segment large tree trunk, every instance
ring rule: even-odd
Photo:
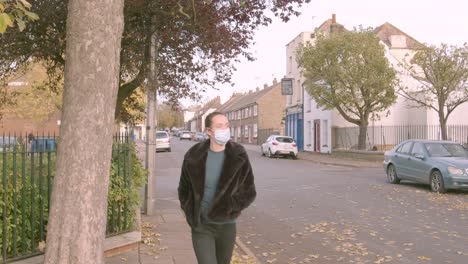
[[[48,227],[47,244],[45,259],[45,264],[99,264],[104,262],[103,253],[103,244],[105,236],[107,198],[110,167],[113,127],[118,83],[120,47],[123,25],[123,10],[124,0],[70,0],[68,7],[67,36],[64,98],[56,172],[53,187]]]
[[[360,125],[359,128],[358,145],[358,149],[361,150],[365,150],[366,148],[366,143],[367,131],[368,125],[366,124],[362,125]]]

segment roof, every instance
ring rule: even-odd
[[[330,33],[334,30],[336,29],[337,30],[342,31],[346,30],[344,26],[342,24],[338,23],[333,23],[333,20],[331,19],[326,19],[317,29],[317,31],[328,33]]]
[[[261,98],[276,87],[279,86],[279,82],[274,84],[261,90],[244,94],[237,99],[224,109],[224,112],[228,112],[238,110],[255,103]]]
[[[390,23],[387,22],[374,29],[374,33],[387,45],[391,48],[390,37],[393,35],[402,35],[406,37],[407,39],[407,47],[410,49],[420,49],[424,47],[425,46],[401,30]]]
[[[226,109],[231,106],[241,98],[243,97],[243,94],[241,93],[234,93],[229,99],[229,100],[222,105],[221,106],[221,107],[216,110],[219,112],[225,112]]]

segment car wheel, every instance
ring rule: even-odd
[[[400,183],[400,180],[397,175],[396,170],[394,165],[390,164],[387,169],[387,179],[389,183],[396,184]]]
[[[297,155],[293,154],[291,154],[291,156],[293,160],[297,160],[298,159]]]
[[[263,147],[260,148],[261,152],[261,156],[265,156],[265,154],[263,150]]]
[[[442,174],[437,170],[436,170],[431,173],[431,182],[430,180],[431,186],[431,190],[434,192],[443,193],[447,192],[445,188]]]
[[[267,156],[269,158],[273,158],[273,153],[272,155],[271,149],[268,149]]]

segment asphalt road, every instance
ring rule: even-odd
[[[432,194],[427,186],[409,183],[394,185],[386,183],[382,169],[319,165],[309,161],[285,159],[270,159],[260,156],[260,151],[248,151],[254,171],[258,196],[253,205],[246,210],[238,220],[238,236],[263,263],[409,263],[449,263],[464,264],[468,263],[468,192],[452,192],[442,195]],[[195,143],[174,138],[172,153],[158,153],[156,188],[158,195],[170,200],[177,199],[177,186],[184,152]]]

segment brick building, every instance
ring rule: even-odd
[[[281,89],[280,85],[275,79],[270,87],[265,84],[263,89],[259,89],[243,94],[234,93],[229,100],[218,109],[219,112],[223,112],[228,118],[230,122],[232,140],[242,143],[257,144],[261,144],[272,134],[281,134],[283,129],[283,120],[285,108],[285,101],[281,94]]]

